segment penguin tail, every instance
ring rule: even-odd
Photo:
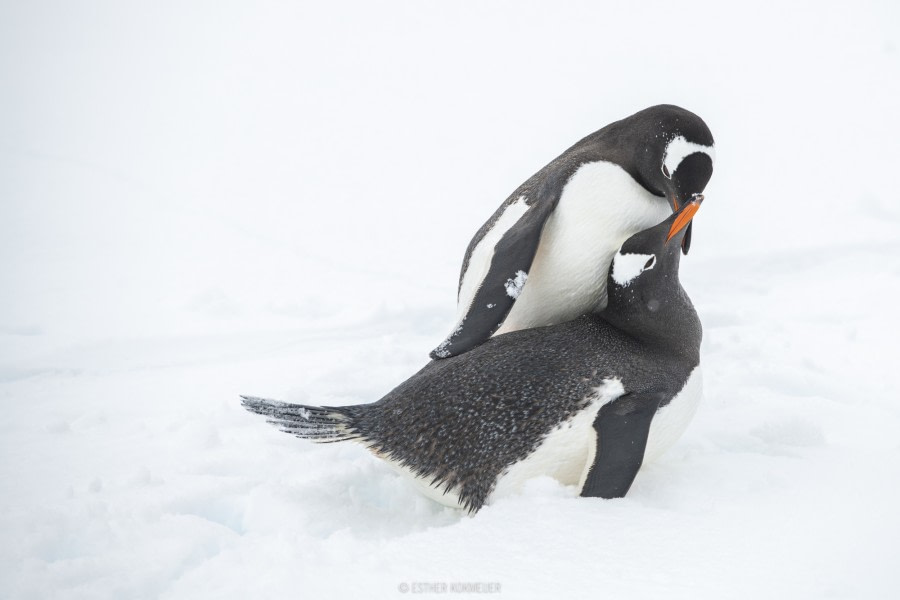
[[[318,443],[329,443],[362,438],[361,434],[355,429],[348,414],[339,408],[309,406],[289,403],[249,396],[241,396],[243,406],[249,411],[267,417],[267,421],[286,433]]]

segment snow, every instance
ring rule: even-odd
[[[515,273],[513,278],[508,279],[504,285],[508,296],[514,299],[519,297],[528,278],[527,272],[520,270]]]
[[[723,3],[625,4],[508,2],[460,6],[441,3],[224,4],[220,3],[84,4],[40,1],[0,5],[0,342],[0,598],[395,598],[422,588],[482,583],[506,598],[761,598],[893,598],[900,590],[895,544],[900,530],[900,410],[895,382],[900,281],[900,210],[892,176],[900,153],[899,8],[892,2],[727,5]],[[680,276],[704,323],[704,399],[681,441],[639,474],[627,498],[611,501],[577,498],[574,489],[542,477],[471,517],[434,503],[358,445],[303,443],[241,409],[239,393],[328,406],[374,401],[422,366],[453,320],[460,260],[471,236],[518,184],[572,143],[602,125],[660,101],[678,104],[703,116],[716,138],[717,162]]]
[[[466,318],[464,315],[462,320],[457,324],[449,336],[442,341],[433,351],[434,355],[441,358],[445,358],[451,355],[448,349],[454,337],[455,337],[462,331]]]

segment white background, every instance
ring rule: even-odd
[[[900,402],[895,384],[900,282],[900,201],[896,190],[900,148],[900,11],[896,2],[808,3],[406,2],[30,2],[0,3],[0,594],[15,598],[400,597],[400,582],[497,582],[503,597],[897,597],[896,540],[900,530]],[[606,502],[575,498],[575,491],[546,480],[471,517],[433,504],[358,446],[315,446],[283,435],[240,409],[236,394],[250,393],[315,404],[373,402],[420,367],[452,321],[459,263],[471,235],[517,185],[583,135],[657,102],[678,104],[703,116],[716,137],[717,164],[681,275],[705,325],[706,400],[686,436],[662,460],[643,469],[627,499]]]

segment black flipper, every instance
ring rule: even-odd
[[[522,289],[537,250],[544,225],[558,203],[559,194],[555,193],[551,197],[538,198],[496,244],[489,270],[477,291],[462,322],[430,355],[433,359],[446,358],[460,354],[486,341],[502,324]]]
[[[593,425],[598,437],[596,455],[580,495],[590,497],[613,498],[624,497],[631,485],[642,463],[647,442],[651,422],[665,395],[661,393],[639,394],[631,392],[602,407]]]

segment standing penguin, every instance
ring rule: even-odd
[[[581,489],[581,495],[608,498],[625,496],[643,461],[659,455],[681,435],[699,403],[702,385],[699,373],[700,321],[678,278],[681,243],[703,196],[696,197],[659,225],[628,238],[608,270],[609,301],[606,310],[557,325],[518,331],[494,338],[464,354],[430,363],[376,403],[342,407],[312,407],[244,396],[244,406],[289,433],[316,442],[355,440],[420,484],[425,494],[439,502],[475,512],[493,497],[518,489],[526,479],[546,474]]]
[[[563,322],[604,307],[606,300],[606,268],[623,241],[633,234],[657,224],[704,189],[713,171],[714,141],[708,126],[697,115],[673,105],[653,106],[607,126],[579,141],[517,188],[473,237],[465,254],[459,282],[457,318],[451,334],[430,354],[433,359],[447,358],[471,349],[495,334]],[[682,245],[685,255],[690,247],[691,228],[687,230]]]

